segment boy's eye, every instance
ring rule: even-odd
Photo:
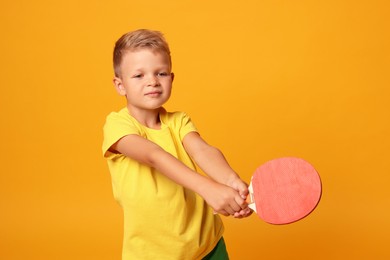
[[[163,77],[168,76],[168,73],[164,72],[160,72],[159,74],[158,72],[158,76]]]
[[[142,78],[142,74],[136,74],[132,76],[134,77],[132,78]]]

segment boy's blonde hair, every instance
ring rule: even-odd
[[[149,30],[145,29],[141,29],[124,34],[119,38],[115,45],[113,56],[113,61],[115,76],[120,78],[120,67],[124,54],[128,51],[134,51],[139,49],[146,48],[150,49],[154,51],[159,51],[164,53],[168,56],[170,65],[171,67],[171,58],[169,46],[162,33],[158,31]]]

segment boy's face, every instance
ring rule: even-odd
[[[124,55],[120,68],[121,76],[114,78],[114,84],[117,90],[120,95],[126,96],[128,108],[134,112],[140,112],[143,110],[154,110],[159,108],[169,99],[171,92],[173,77],[171,70],[168,56],[161,52],[154,51],[147,49],[142,49],[128,52]]]

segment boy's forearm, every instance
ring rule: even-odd
[[[212,146],[203,149],[203,151],[197,155],[194,159],[198,166],[209,176],[216,181],[220,183],[228,185],[230,181],[235,180],[233,179],[239,178],[238,174],[231,168],[226,159],[222,153],[219,149]]]
[[[154,143],[136,135],[128,135],[121,139],[111,147],[113,152],[117,151],[139,162],[154,168],[175,182],[197,193],[201,193],[200,188],[212,180],[201,175],[188,167],[176,158]],[[138,147],[141,149],[132,149],[132,147]]]
[[[208,178],[199,174],[193,170],[186,166],[186,165],[170,154],[162,150],[154,152],[150,155],[151,157],[150,166],[154,168],[178,184],[191,190],[201,195],[204,187],[212,181]]]
[[[122,138],[110,148],[112,152],[118,152],[132,159],[149,166],[155,169],[176,183],[198,194],[217,212],[224,215],[232,215],[239,211],[245,206],[245,202],[237,192],[238,189],[228,185],[223,185],[217,181],[202,175],[193,170],[156,144],[136,135],[129,135]],[[140,149],[133,149],[133,147],[137,147]]]
[[[223,185],[207,177],[200,174],[186,166],[186,165],[170,154],[161,149],[151,154],[151,162],[150,166],[154,168],[178,184],[191,190],[198,194],[217,212],[226,216],[233,215],[246,207],[245,201],[233,188],[226,185]]]

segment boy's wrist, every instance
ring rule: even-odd
[[[234,185],[237,181],[242,181],[238,175],[239,174],[233,173],[231,174],[230,175],[226,177],[225,181],[226,182],[222,183],[230,187],[233,187]]]
[[[204,198],[205,194],[210,190],[210,185],[212,184],[213,180],[204,176],[202,176],[202,178],[195,186],[193,190],[202,197]]]
[[[233,174],[235,175],[229,176],[225,185],[226,185],[238,191],[243,199],[247,199],[246,198],[248,194],[248,186],[237,174]]]

